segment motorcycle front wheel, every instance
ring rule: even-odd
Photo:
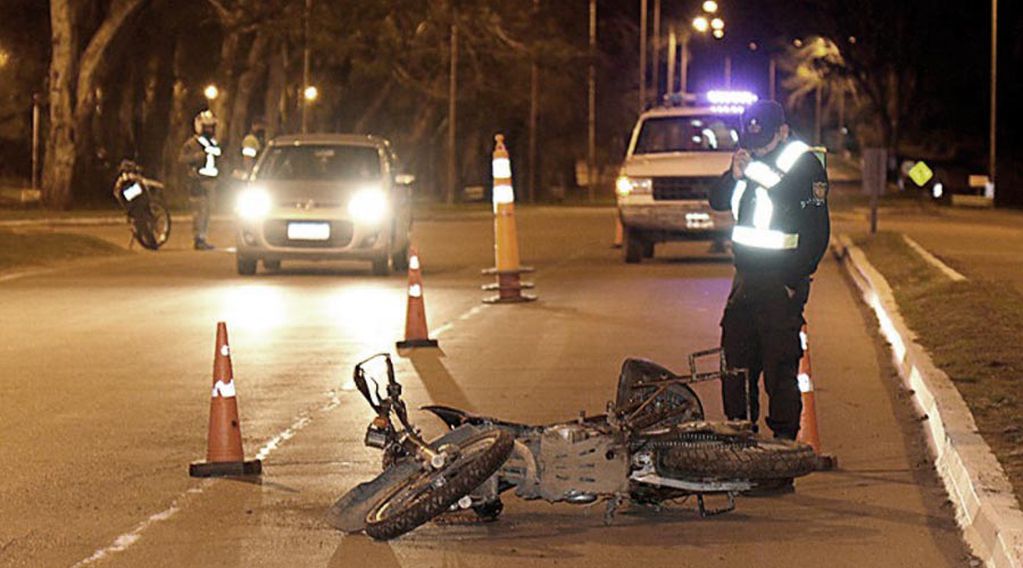
[[[168,241],[171,233],[171,218],[169,213],[164,205],[153,200],[150,204],[152,242],[157,250]]]
[[[501,429],[491,428],[457,443],[457,455],[450,463],[439,469],[428,468],[394,486],[383,500],[367,514],[365,532],[374,539],[385,540],[394,538],[412,530],[447,510],[460,499],[471,492],[499,469],[507,459],[513,449],[514,437]]]

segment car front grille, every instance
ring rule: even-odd
[[[306,210],[317,209],[334,209],[342,207],[342,203],[338,201],[300,200],[288,199],[277,201],[276,205],[281,208],[290,209]]]
[[[708,198],[711,186],[716,182],[717,178],[671,177],[654,177],[652,181],[652,187],[653,199],[658,201],[683,200],[704,200]]]
[[[280,219],[272,219],[264,222],[263,227],[264,238],[271,246],[280,247],[307,248],[342,248],[349,245],[353,237],[353,223],[346,221],[307,221],[311,222],[326,222],[330,224],[330,238],[326,240],[296,240],[288,238],[288,225],[289,221]]]

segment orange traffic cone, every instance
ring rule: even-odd
[[[521,281],[521,273],[532,272],[533,268],[520,265],[515,212],[515,202],[510,157],[504,143],[504,136],[499,134],[495,136],[496,143],[493,155],[493,196],[495,240],[495,267],[483,271],[483,275],[496,275],[497,283],[483,286],[483,290],[498,291],[498,295],[484,300],[487,303],[518,303],[536,300],[535,296],[522,294],[522,290],[532,288],[534,284]]]
[[[621,248],[623,245],[623,226],[621,221],[621,217],[616,212],[615,221],[616,224],[615,229],[615,235],[612,247],[615,248]]]
[[[189,464],[189,472],[192,477],[235,476],[242,475],[257,475],[261,473],[261,460],[245,461],[240,431],[240,423],[226,326],[225,322],[218,322],[217,327],[216,347],[213,374],[213,385],[208,432],[208,447],[206,461]]]
[[[834,469],[837,465],[837,457],[821,453],[821,445],[819,435],[815,401],[814,387],[812,377],[811,360],[808,339],[807,326],[804,324],[800,332],[803,354],[799,365],[798,380],[802,401],[802,411],[800,419],[800,427],[798,440],[811,446],[818,455],[818,470],[827,470]]]
[[[423,283],[421,273],[421,267],[418,252],[416,247],[410,245],[408,271],[408,296],[405,335],[405,340],[396,343],[398,349],[405,349],[419,347],[438,347],[438,341],[429,338],[423,295]]]

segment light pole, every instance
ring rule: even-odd
[[[990,147],[989,164],[989,185],[985,190],[985,196],[993,199],[995,191],[997,163],[997,50],[998,28],[998,0],[992,0],[991,11],[991,47],[990,100],[990,124],[989,143]]]
[[[647,33],[647,15],[648,9],[647,0],[640,0],[640,52],[639,65],[640,69],[639,78],[639,111],[643,112],[646,102],[647,72],[647,46],[648,42]]]
[[[595,158],[596,86],[596,73],[595,68],[597,25],[597,9],[596,0],[590,0],[589,15],[589,48],[590,60],[588,74],[588,128],[587,161],[588,175],[587,184],[589,201],[593,201],[595,196],[596,168]]]
[[[40,130],[41,124],[40,111],[42,96],[38,93],[33,95],[32,99],[33,103],[32,114],[32,163],[31,186],[34,191],[40,189],[39,178],[40,144]]]
[[[301,132],[305,134],[308,130],[308,108],[311,101],[307,94],[310,88],[316,89],[310,86],[310,72],[311,62],[310,39],[310,23],[313,0],[306,0],[305,4],[304,23],[303,75],[303,100],[301,118]]]

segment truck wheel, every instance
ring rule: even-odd
[[[237,256],[236,261],[238,275],[250,276],[255,274],[257,269],[257,259],[241,256]]]
[[[624,243],[623,250],[625,262],[629,264],[640,263],[643,257],[644,251],[644,243],[640,232],[626,228],[624,236]]]

